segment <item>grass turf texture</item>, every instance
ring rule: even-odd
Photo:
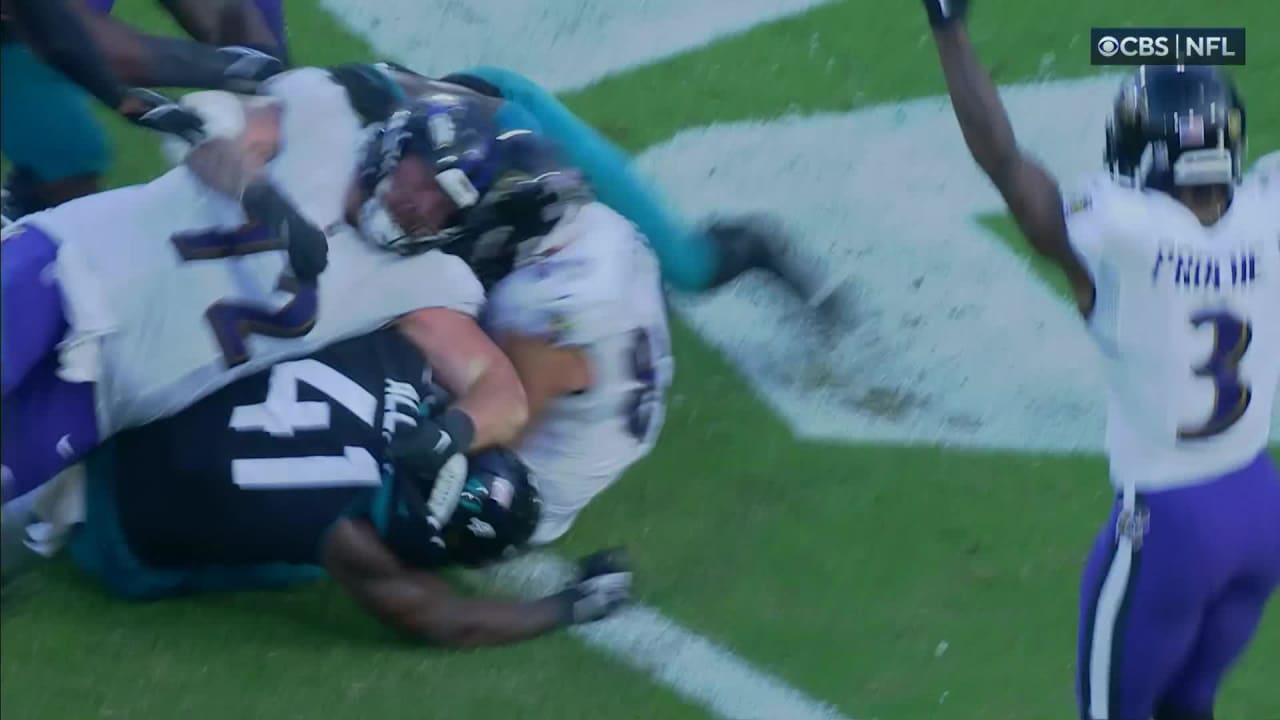
[[[587,512],[562,550],[576,553],[619,541],[632,547],[644,601],[852,717],[915,720],[930,717],[984,720],[1071,717],[1078,573],[1091,541],[1107,512],[1110,497],[1102,459],[797,442],[720,356],[677,322],[674,340],[680,368],[662,441],[653,455]],[[705,717],[662,688],[562,636],[508,649],[454,655],[402,645],[358,613],[332,588],[185,600],[141,607],[112,602],[68,569],[55,567],[32,578],[3,619],[3,713],[10,718],[163,717],[509,717],[539,720]],[[793,113],[840,109],[943,92],[942,80],[918,4],[836,3],[606,81],[566,97],[571,106],[631,150],[641,150],[688,126]],[[1110,25],[1206,25],[1269,28],[1271,0],[1236,0],[1228,8],[1182,0],[1063,4],[991,2],[976,7],[971,34],[1000,82],[1088,75],[1088,27]],[[1259,719],[1280,715],[1272,673],[1280,664],[1280,615],[1273,607],[1253,648],[1223,693],[1220,716]],[[1250,66],[1235,73],[1250,104],[1253,154],[1279,148],[1280,42],[1273,33],[1251,33]],[[288,2],[294,55],[299,63],[324,64],[371,57],[367,47],[307,0]],[[138,181],[160,168],[153,137],[113,124],[118,153],[114,182]],[[121,0],[118,13],[149,27],[168,27],[148,0]],[[1007,218],[988,218],[990,226],[1014,241]]]

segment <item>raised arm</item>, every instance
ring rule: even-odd
[[[249,94],[254,92],[260,82],[284,70],[284,63],[275,54],[275,45],[221,47],[188,39],[153,35],[138,31],[126,24],[80,5],[77,12],[112,71],[127,85],[139,87],[173,87],[207,89],[220,89]]]
[[[1042,166],[1019,148],[1010,122],[990,75],[978,60],[964,25],[967,0],[924,0],[955,113],[966,143],[973,157],[1001,194],[1022,232],[1037,253],[1051,260],[1065,273],[1073,288],[1079,308],[1087,314],[1092,309],[1094,288],[1090,274],[1073,250],[1068,239],[1063,200],[1058,184]]]

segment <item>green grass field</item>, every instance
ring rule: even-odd
[[[640,600],[808,694],[859,720],[1032,720],[1072,717],[1077,583],[1083,559],[1111,501],[1103,459],[798,441],[728,361],[679,321],[674,339],[679,368],[663,437],[655,453],[589,509],[560,550],[571,555],[615,543],[628,544],[638,565]],[[68,567],[54,566],[29,578],[3,614],[2,711],[6,719],[163,718],[508,718],[542,720],[708,717],[707,711],[565,634],[510,649],[447,653],[406,645],[357,612],[333,587],[132,605],[112,601]],[[641,151],[685,128],[720,122],[832,111],[941,93],[944,87],[917,3],[837,2],[615,77],[565,97],[569,105],[631,151]],[[1110,25],[1240,25],[1252,30],[1248,66],[1235,74],[1249,103],[1252,155],[1280,148],[1280,43],[1273,0],[1019,2],[988,0],[975,9],[973,37],[1000,82],[1088,75],[1088,27]],[[1242,720],[1280,719],[1280,615],[1274,603],[1254,646],[1224,690],[1219,717]],[[372,58],[368,48],[310,0],[290,0],[290,34],[297,63],[324,64]],[[113,124],[117,148],[116,183],[142,180],[161,168],[153,137]],[[168,27],[147,0],[120,1],[118,13],[149,27]],[[1013,239],[1007,220],[994,217],[988,224]]]

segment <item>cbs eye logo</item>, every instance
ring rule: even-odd
[[[1119,53],[1120,49],[1120,43],[1118,39],[1112,36],[1104,36],[1097,42],[1097,48],[1100,55],[1108,58],[1113,57]]]

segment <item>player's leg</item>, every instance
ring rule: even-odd
[[[1246,470],[1237,511],[1222,518],[1232,526],[1216,528],[1219,539],[1242,548],[1242,571],[1215,600],[1206,613],[1198,641],[1189,661],[1169,687],[1158,708],[1155,720],[1212,720],[1214,703],[1220,684],[1231,667],[1244,653],[1256,631],[1268,602],[1280,585],[1280,516],[1280,478],[1266,454]]]
[[[63,310],[62,297],[53,273],[57,250],[55,242],[39,228],[27,225],[6,236],[0,246],[0,383],[6,403],[13,389],[21,385],[32,371],[54,353],[68,327]]]
[[[544,133],[558,144],[571,162],[585,173],[601,201],[634,222],[648,238],[662,266],[663,277],[681,290],[697,291],[711,287],[718,271],[714,247],[704,235],[689,228],[677,218],[663,198],[633,171],[630,157],[576,116],[550,93],[526,78],[510,70],[491,67],[480,67],[467,70],[462,74],[477,77],[495,87],[503,98],[525,110],[534,118]]]
[[[1154,720],[1213,720],[1213,709],[1218,689],[1227,672],[1242,655],[1259,626],[1267,601],[1275,591],[1275,583],[1264,583],[1260,578],[1234,585],[1207,612],[1190,664],[1172,681],[1170,691],[1160,700]]]
[[[98,443],[98,433],[93,383],[69,383],[58,376],[59,360],[56,348],[68,328],[63,310],[61,293],[52,271],[57,250],[53,240],[37,227],[26,225],[0,242],[0,382],[3,387],[0,428],[3,445],[3,492],[5,499],[22,496],[40,486],[80,459]]]
[[[1196,573],[1206,571],[1195,561],[1194,542],[1184,537],[1178,523],[1182,508],[1168,508],[1170,498],[1158,496],[1129,504],[1120,501],[1095,541],[1082,581],[1077,687],[1081,717],[1085,720],[1150,720],[1160,693],[1188,657],[1198,636],[1202,612],[1206,602],[1203,578]]]
[[[98,444],[99,435],[97,424],[94,383],[71,383],[57,377],[58,361],[57,355],[50,355],[35,366],[21,384],[5,395],[0,410],[0,453],[3,457],[4,499],[16,498],[37,489],[80,460]]]
[[[0,147],[18,172],[12,178],[17,184],[10,189],[21,213],[30,213],[97,191],[99,178],[109,165],[110,153],[105,134],[92,112],[91,105],[83,92],[73,83],[38,59],[26,45],[10,42],[0,46]]]

